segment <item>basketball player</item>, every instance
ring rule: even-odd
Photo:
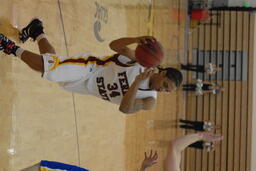
[[[180,85],[182,81],[182,75],[179,70],[172,68],[165,68],[156,73],[151,69],[146,69],[136,62],[135,52],[126,46],[135,43],[146,43],[150,41],[156,41],[154,37],[147,36],[132,38],[123,38],[110,42],[110,48],[118,53],[117,54],[101,58],[91,54],[82,54],[70,57],[65,57],[56,55],[55,51],[51,44],[47,40],[43,30],[42,22],[38,19],[34,19],[20,32],[20,40],[25,43],[27,39],[31,38],[38,43],[40,54],[37,54],[21,48],[2,34],[0,34],[0,50],[7,54],[12,54],[18,57],[32,69],[41,73],[42,77],[54,82],[58,82],[62,88],[66,90],[83,94],[89,94],[103,99],[119,105],[119,110],[125,113],[134,113],[141,110],[147,110],[152,109],[156,102],[157,92],[171,92],[176,90]]]
[[[224,90],[224,89],[221,85],[206,81],[203,81],[201,80],[199,78],[195,84],[185,84],[181,85],[183,86],[183,91],[193,91],[197,94],[195,95],[200,95],[212,93],[213,94],[217,94],[222,93],[220,92]]]
[[[207,152],[214,151],[216,147],[216,145],[219,145],[216,143],[212,142],[198,141],[194,143],[189,145],[188,147],[191,148],[202,150],[206,150]]]
[[[179,125],[179,127],[185,129],[189,129],[197,131],[211,131],[215,129],[219,129],[222,127],[219,125],[213,125],[215,124],[209,121],[196,121],[186,120],[180,119],[181,125]]]
[[[181,69],[184,70],[199,72],[209,74],[215,74],[217,72],[222,70],[222,68],[221,67],[217,67],[215,64],[209,63],[205,65],[198,65],[186,64],[188,65],[181,64]]]

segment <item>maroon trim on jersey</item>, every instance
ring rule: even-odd
[[[113,60],[112,61],[116,63],[114,64],[124,67],[130,67],[130,65],[125,64],[119,61],[118,58],[120,55],[121,54],[117,54],[113,55]]]
[[[115,64],[120,66],[123,67],[131,67],[128,65],[123,63],[118,60],[118,56],[121,54],[116,54],[106,60],[102,60],[98,58],[93,56],[89,56],[89,57],[85,59],[83,58],[71,59],[67,59],[63,61],[60,62],[59,65],[67,63],[78,63],[85,64],[85,65],[92,61],[96,62],[96,65],[104,65],[109,62],[111,61],[115,63]]]

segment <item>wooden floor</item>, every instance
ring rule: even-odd
[[[137,170],[140,166],[144,152],[152,148],[159,151],[159,164],[150,170],[162,170],[162,162],[165,155],[167,142],[183,133],[173,127],[176,119],[184,115],[183,95],[180,90],[171,94],[160,94],[157,106],[153,111],[126,116],[118,111],[118,106],[106,102],[90,96],[74,94],[64,91],[55,84],[41,78],[39,73],[34,72],[18,59],[0,53],[0,81],[1,85],[0,94],[0,171],[16,171],[38,162],[43,159],[52,160],[78,165],[95,171],[110,170]],[[101,0],[95,1],[73,0],[1,0],[0,13],[0,31],[13,39],[17,41],[17,31],[11,25],[22,29],[34,16],[43,19],[47,36],[59,55],[72,55],[84,52],[88,52],[98,55],[108,55],[113,53],[108,46],[111,40],[126,36],[132,36],[153,35],[161,41],[166,50],[166,56],[163,66],[171,65],[175,67],[185,55],[184,50],[184,29],[185,25],[184,15],[185,0],[151,0]],[[30,41],[25,44],[18,43],[21,47],[39,53],[36,43]]]
[[[159,159],[158,164],[150,170],[163,170],[163,159],[165,158],[169,141],[182,134],[182,132],[175,129],[176,122],[177,118],[181,117],[183,113],[183,102],[179,96],[183,97],[181,93],[178,93],[173,95],[160,95],[160,100],[159,100],[157,108],[151,112],[146,113],[142,111],[140,115],[133,116],[129,116],[128,120],[126,123],[126,137],[125,141],[126,149],[126,170],[132,170],[139,167],[144,157],[144,151],[150,151],[150,149],[157,150],[159,155]]]
[[[126,134],[125,138],[126,154],[126,170],[136,170],[140,166],[144,156],[144,152],[152,149],[158,151],[160,160],[156,166],[148,170],[163,170],[163,159],[165,158],[169,141],[182,134],[181,130],[176,129],[177,119],[184,116],[184,100],[182,91],[179,90],[175,93],[168,94],[166,93],[160,93],[156,108],[152,111],[142,112],[138,114],[127,117],[126,124]],[[178,65],[184,56],[184,47],[185,11],[183,1],[154,1],[152,12],[153,14],[153,24],[152,31],[154,36],[157,37],[166,49],[166,57],[163,66],[169,66],[178,67]],[[141,24],[145,22],[145,18],[139,17],[139,21]],[[146,30],[140,29],[141,34],[146,34]],[[137,9],[139,15],[143,12]]]

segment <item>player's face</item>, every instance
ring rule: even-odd
[[[152,80],[151,86],[150,88],[155,90],[159,92],[172,92],[176,90],[177,88],[174,82],[167,77],[165,75],[166,71],[161,71],[163,72],[158,73],[153,81]]]

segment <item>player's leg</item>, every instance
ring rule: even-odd
[[[195,65],[189,64],[185,65],[181,64],[181,69],[186,70],[198,72],[205,72],[205,68],[204,65]]]
[[[204,145],[204,141],[198,141],[196,142],[195,142],[189,145],[188,147],[189,147],[197,149],[203,149],[204,148],[203,143]]]
[[[165,171],[180,171],[181,154],[184,149],[189,145],[202,139],[202,136],[199,134],[189,134],[182,137],[176,139],[170,142],[168,149],[167,156],[164,162],[164,165]]]
[[[92,65],[88,64],[87,66],[86,60],[88,63],[87,58],[87,54],[76,59],[78,61],[76,62],[73,58],[71,62],[68,58],[65,60],[58,56],[49,54],[39,55],[29,51],[23,49],[18,46],[12,41],[6,37],[4,35],[0,34],[0,52],[1,50],[5,53],[9,55],[12,54],[18,57],[34,70],[42,73],[44,77],[52,81],[57,82],[69,82],[76,81],[84,77],[92,72]],[[86,63],[85,65],[79,65],[82,63]],[[94,60],[94,58],[91,59]]]
[[[181,64],[181,69],[183,70],[194,71],[194,69],[192,65],[188,64],[187,65]]]
[[[33,69],[33,70],[38,71],[42,73],[43,71],[43,63],[42,56],[29,51],[23,49],[16,45],[13,41],[9,39],[5,36],[2,34],[0,34],[0,50],[1,50],[6,54],[10,55],[11,54],[15,56],[17,56],[23,60],[21,61],[23,61]]]
[[[198,65],[197,68],[197,72],[201,72],[204,73],[205,71],[205,66],[203,65]]]
[[[31,68],[36,71],[38,71],[44,74],[45,78],[55,82],[70,82],[78,80],[82,78],[87,74],[91,73],[92,72],[91,67],[91,65],[71,65],[73,64],[66,65],[66,63],[73,63],[68,60],[69,59],[62,61],[59,56],[53,55],[39,55],[29,51],[23,49],[18,46],[12,41],[6,37],[4,35],[0,34],[0,50],[9,55],[12,54],[19,57],[22,61],[23,61]],[[87,56],[83,57],[81,57],[78,59],[80,63],[87,60]],[[62,62],[62,65],[59,65],[59,62]]]
[[[38,47],[39,47],[40,54],[50,53],[51,54],[56,54],[54,47],[50,44],[47,38],[42,36],[42,37],[41,39],[37,39],[38,43]]]
[[[179,121],[182,123],[190,124],[194,126],[195,127],[203,127],[204,126],[204,122],[202,121],[196,121],[186,120],[180,119]]]
[[[212,151],[216,150],[215,149],[215,143],[217,142],[211,142],[200,141],[196,142],[192,144],[189,145],[189,147],[197,149],[205,150],[209,152]]]
[[[44,34],[42,21],[36,18],[35,18],[25,27],[24,27],[20,33],[20,39],[23,43],[27,41],[30,38],[34,39],[33,40],[38,42],[38,43],[40,54],[51,53],[49,54],[54,54],[56,53],[54,48],[49,42],[47,39],[45,34]]]
[[[194,124],[195,121],[188,120],[180,119],[179,122],[184,123],[190,124]]]
[[[181,125],[178,127],[185,129],[190,129],[194,130],[195,129],[194,126],[186,125]]]
[[[204,123],[203,121],[191,121],[190,124],[194,126],[195,130],[202,131],[203,131]]]
[[[168,150],[166,158],[164,160],[164,171],[180,171],[181,154],[181,152],[178,152],[176,149],[176,145],[174,141],[170,142],[170,143],[168,147]]]
[[[183,84],[182,87],[190,87],[189,84]]]
[[[44,71],[43,59],[42,56],[29,51],[25,50],[22,54],[20,58],[21,58],[21,60],[27,64],[30,68],[41,73],[45,72]]]
[[[195,87],[197,85],[193,84],[184,84],[181,86],[186,87]]]
[[[193,125],[181,125],[178,127],[185,129],[189,129],[197,131],[204,131],[204,127],[202,126],[195,125],[197,126]]]
[[[196,87],[183,87],[183,91],[196,91]]]
[[[194,125],[194,130],[197,131],[205,131],[204,125],[202,124],[196,124],[198,125]]]

